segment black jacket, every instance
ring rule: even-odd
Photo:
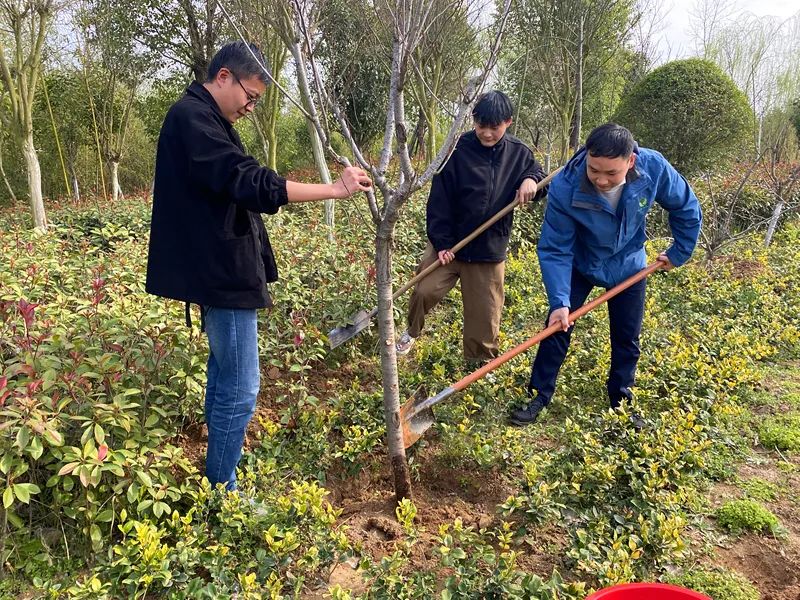
[[[491,149],[482,145],[473,130],[462,135],[453,154],[441,173],[434,177],[427,205],[427,236],[437,251],[449,249],[514,200],[516,192],[524,179],[531,178],[538,182],[544,178],[544,172],[530,150],[523,142],[507,133]],[[505,260],[513,218],[513,212],[500,220],[456,254],[457,259],[468,262],[501,262]],[[545,194],[541,189],[536,198]]]
[[[156,163],[146,289],[151,294],[207,306],[247,309],[267,307],[271,304],[266,284],[277,279],[277,267],[260,213],[274,213],[287,202],[286,180],[245,154],[240,138],[229,122],[224,118],[211,94],[201,85],[193,82],[182,98],[171,107],[167,114],[159,136]]]

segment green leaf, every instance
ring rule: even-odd
[[[56,430],[49,427],[46,427],[43,433],[43,436],[47,442],[53,446],[59,447],[63,445],[64,441],[62,434]]]
[[[94,424],[94,437],[96,442],[101,445],[105,443],[105,432],[100,424]]]
[[[14,501],[14,493],[11,487],[7,487],[3,493],[3,506],[5,510],[11,507]]]
[[[5,453],[0,460],[0,471],[5,474],[8,474],[11,468],[13,458],[12,453]]]
[[[25,504],[29,504],[31,495],[40,493],[40,489],[37,485],[30,483],[14,484],[12,487],[17,498],[19,500]]]
[[[146,472],[142,471],[138,471],[136,474],[137,478],[142,482],[142,484],[149,488],[151,488],[153,485],[152,479],[150,477]]]
[[[34,460],[38,460],[42,455],[44,451],[44,447],[41,441],[38,437],[33,437],[30,445],[28,449],[30,454]]]
[[[95,520],[98,522],[111,522],[113,518],[114,514],[113,510],[107,509],[98,515]]]
[[[75,469],[81,462],[72,462],[65,465],[59,470],[58,475],[63,476],[72,473]]]
[[[98,525],[92,524],[90,528],[90,537],[91,541],[95,544],[99,543],[102,539],[102,534],[100,529]]]
[[[26,448],[30,439],[30,431],[27,426],[22,426],[17,433],[16,440],[16,444],[20,451],[24,451]]]

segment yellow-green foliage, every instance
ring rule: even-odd
[[[791,415],[787,416],[779,416],[766,419],[759,429],[759,437],[761,444],[767,448],[778,448],[779,450],[794,451],[800,450],[800,415]]]
[[[760,533],[775,533],[779,526],[778,518],[770,511],[758,502],[748,499],[740,499],[727,502],[716,511],[717,520],[721,526],[735,533],[743,531],[752,531]]]
[[[501,510],[516,521],[480,532],[458,521],[441,529],[435,547],[421,549],[412,505],[404,504],[399,515],[406,537],[380,561],[363,557],[349,544],[321,487],[329,475],[384,468],[384,426],[374,337],[369,332],[329,353],[324,333],[374,301],[373,240],[355,205],[344,205],[335,245],[327,241],[318,207],[289,208],[269,220],[282,278],[272,289],[277,307],[260,316],[263,366],[292,376],[263,380],[275,399],[241,464],[240,484],[247,497],[213,495],[174,443],[184,426],[201,420],[206,345],[197,328],[186,328],[180,304],[150,298],[143,291],[149,205],[137,200],[106,209],[51,211],[55,232],[40,237],[11,222],[0,232],[0,328],[0,495],[6,509],[0,560],[14,571],[0,585],[0,595],[14,596],[34,582],[43,596],[81,598],[167,596],[175,598],[227,597],[290,598],[329,572],[333,564],[355,553],[370,584],[364,598],[495,597],[584,598],[589,587],[655,576],[686,554],[686,528],[697,505],[698,480],[724,474],[747,442],[748,414],[740,401],[761,376],[762,363],[800,354],[800,294],[789,293],[800,286],[800,228],[788,225],[767,251],[749,240],[736,249],[736,260],[691,264],[650,280],[634,408],[647,423],[640,434],[632,430],[627,415],[608,412],[604,383],[610,360],[607,313],[600,308],[579,322],[551,409],[535,426],[517,430],[504,425],[509,408],[523,400],[532,355],[519,357],[441,408],[435,430],[409,452],[412,474],[424,474],[424,461],[440,461],[439,467],[460,470],[465,487],[486,472],[505,478],[513,490]],[[534,247],[536,213],[519,213],[507,267],[507,295],[500,344],[506,350],[540,329],[547,309]],[[410,361],[400,365],[400,385],[404,396],[423,383],[432,392],[462,377],[460,297],[456,289],[432,315]],[[537,531],[541,524],[562,529],[557,561],[568,566],[572,581],[552,572],[545,579],[524,573],[519,559],[526,528]],[[424,200],[416,199],[400,222],[394,266],[397,282],[410,275],[424,245]],[[317,398],[311,373],[359,364],[351,382]],[[412,561],[422,552],[434,559],[425,570]],[[398,302],[396,318],[402,321],[407,296]],[[654,243],[647,249],[652,260],[664,246]],[[738,271],[737,260],[749,261],[746,273]],[[353,597],[342,589],[334,597]]]
[[[760,600],[761,596],[757,589],[743,576],[734,571],[724,570],[696,569],[667,579],[668,582],[677,585],[705,594],[714,600]]]

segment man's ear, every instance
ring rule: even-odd
[[[504,123],[506,126],[507,127],[511,125],[513,121],[513,117],[505,121]]]
[[[635,164],[637,156],[635,153],[631,153],[629,160],[628,168],[629,170],[633,168]]]

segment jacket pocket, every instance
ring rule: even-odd
[[[209,257],[207,262],[209,266],[206,275],[208,279],[209,287],[219,290],[241,291],[246,290],[257,290],[264,282],[259,272],[261,263],[256,252],[256,242],[253,235],[248,235],[240,237],[219,240],[214,248],[215,255]]]

